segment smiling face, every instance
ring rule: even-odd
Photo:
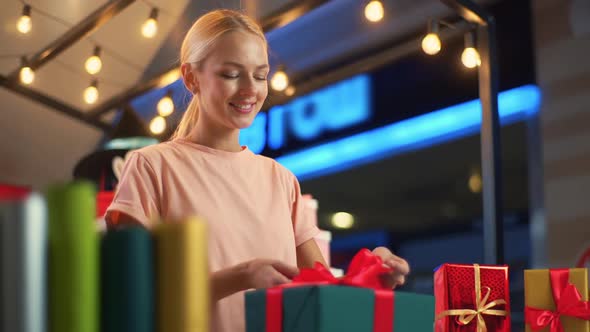
[[[199,124],[218,129],[234,130],[249,127],[263,105],[268,93],[267,77],[269,70],[267,51],[264,41],[258,36],[251,33],[239,31],[232,31],[221,36],[215,43],[204,61],[197,67],[193,66],[183,72],[185,79],[185,83],[193,83],[199,99]]]

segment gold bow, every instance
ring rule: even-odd
[[[484,287],[487,291],[483,299],[481,296],[481,285],[480,268],[478,264],[474,264],[475,272],[475,284],[476,306],[477,310],[469,309],[454,309],[443,311],[436,316],[436,320],[449,316],[459,316],[458,320],[460,324],[465,325],[469,324],[477,316],[477,332],[486,332],[487,328],[484,319],[482,315],[508,316],[508,312],[505,310],[490,309],[498,305],[505,304],[507,303],[504,299],[500,299],[487,303],[491,290],[489,287]]]

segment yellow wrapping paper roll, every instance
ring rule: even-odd
[[[534,270],[525,270],[524,274],[525,288],[525,306],[527,306],[554,311],[556,307],[553,296],[549,269],[538,269]],[[569,282],[576,286],[582,297],[583,302],[588,300],[588,278],[587,269],[579,268],[573,268],[569,270]],[[561,320],[565,331],[590,332],[590,322],[575,318],[562,315]],[[550,326],[540,329],[540,332],[550,332]],[[532,328],[526,323],[525,332],[532,332]]]
[[[197,218],[189,218],[178,222],[168,222],[159,224],[154,228],[156,257],[156,271],[157,297],[156,301],[157,319],[157,331],[164,332],[209,332],[209,277],[207,254],[207,234],[205,222]]]

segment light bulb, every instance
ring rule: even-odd
[[[150,15],[148,19],[143,23],[142,28],[142,33],[144,37],[148,38],[152,38],[156,35],[158,27],[157,24],[158,9],[157,8],[153,8],[150,13]]]
[[[89,86],[85,89],[83,94],[84,100],[87,104],[93,104],[97,101],[99,96],[99,92],[97,88],[97,82],[93,81],[90,86]]]
[[[17,30],[23,34],[26,34],[30,32],[32,28],[32,21],[30,17],[31,16],[25,16],[23,15],[18,19],[17,24]]]
[[[373,0],[368,3],[365,8],[365,16],[369,21],[374,22],[378,22],[382,20],[384,16],[384,8],[381,2],[382,1]]]
[[[166,122],[164,118],[160,116],[157,116],[151,120],[150,125],[150,130],[152,133],[157,135],[163,133],[166,128]]]
[[[157,31],[157,23],[155,19],[149,18],[142,26],[142,33],[144,37],[148,38],[152,38],[156,35]]]
[[[157,105],[158,114],[163,117],[169,116],[169,115],[173,113],[174,109],[174,105],[173,101],[169,95],[167,95],[160,99],[160,100]]]
[[[479,173],[473,173],[469,178],[468,182],[468,186],[471,192],[473,193],[477,193],[481,192],[483,185],[481,175],[477,174]]]
[[[331,221],[332,225],[336,228],[344,229],[348,229],[352,227],[354,225],[355,219],[354,221],[354,216],[349,213],[345,212],[338,212],[332,215]]]
[[[288,86],[285,90],[285,95],[289,96],[293,96],[295,94],[296,90],[297,89],[293,86],[292,85]]]
[[[473,68],[480,65],[481,64],[481,60],[480,59],[479,54],[475,48],[471,47],[466,47],[468,48],[465,48],[461,56],[461,60],[464,66],[468,68]]]
[[[20,81],[24,84],[28,85],[32,83],[34,81],[35,75],[34,71],[28,66],[23,66],[25,67],[22,67],[19,74],[20,78]]]
[[[283,70],[279,69],[273,76],[271,80],[271,86],[274,90],[278,91],[282,91],[286,89],[287,88],[289,84],[289,80],[287,75]]]
[[[92,75],[96,74],[101,71],[102,66],[102,62],[99,56],[95,55],[93,55],[88,58],[85,63],[85,68],[88,73]]]
[[[26,34],[30,32],[32,28],[32,21],[30,16],[31,8],[28,4],[23,7],[23,11],[22,14],[18,20],[16,26],[18,31],[23,34]]]
[[[422,43],[422,48],[425,53],[430,55],[434,55],[438,53],[441,49],[441,42],[437,34],[433,33],[429,33],[423,38]]]

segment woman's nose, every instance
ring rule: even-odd
[[[241,95],[256,95],[257,91],[257,89],[256,82],[251,78],[246,78],[242,80],[241,79],[240,86],[240,91],[239,91]]]

